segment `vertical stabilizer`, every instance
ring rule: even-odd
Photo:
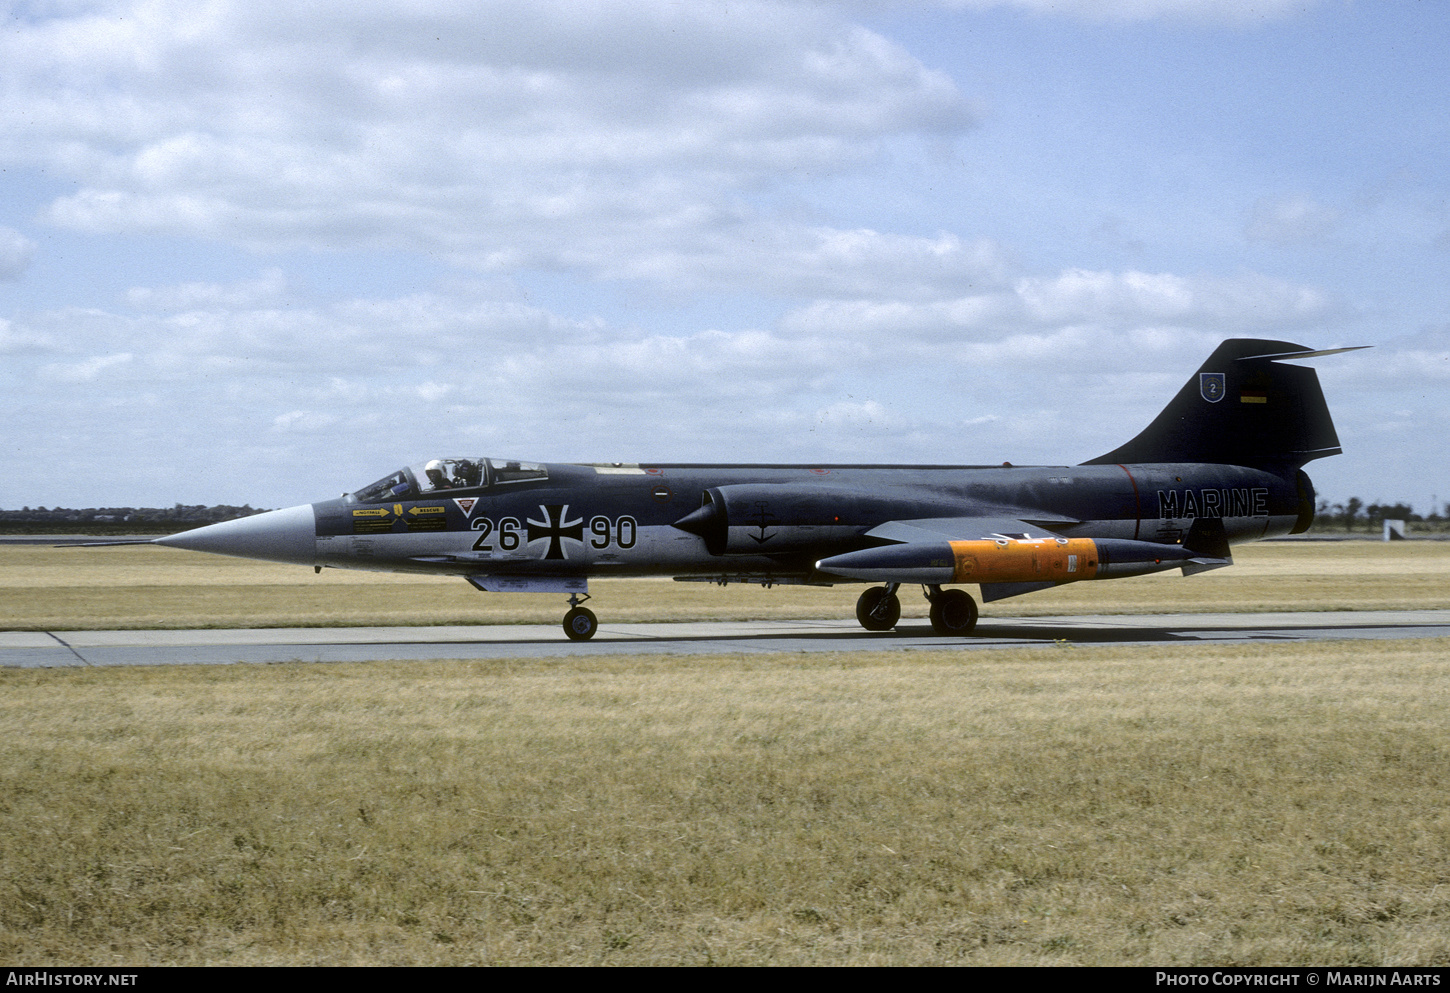
[[[1215,463],[1271,469],[1297,468],[1312,460],[1342,452],[1315,370],[1282,362],[1354,350],[1347,348],[1318,351],[1284,341],[1257,339],[1230,339],[1223,342],[1150,425],[1135,438],[1116,449],[1082,464],[1179,463]]]

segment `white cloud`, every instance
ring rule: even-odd
[[[1330,373],[1347,387],[1359,390],[1369,389],[1388,392],[1406,398],[1423,389],[1442,389],[1450,385],[1450,325],[1425,329],[1415,334],[1398,337],[1382,346],[1355,356],[1358,361],[1344,363]]]
[[[369,247],[428,251],[477,268],[573,268],[605,276],[710,285],[826,286],[869,267],[873,254],[937,256],[939,267],[981,253],[979,246],[768,225],[741,198],[786,176],[835,172],[876,155],[887,137],[955,135],[972,122],[966,103],[949,78],[922,65],[898,45],[815,6],[779,2],[683,5],[664,1],[311,5],[151,0],[14,20],[0,43],[0,159],[59,169],[82,188],[51,203],[43,215],[53,223],[84,231],[194,235],[259,246]]]
[[[291,410],[272,419],[272,431],[280,433],[317,433],[325,431],[338,423],[339,418],[334,414],[309,410]]]
[[[127,291],[126,298],[133,307],[174,311],[223,308],[234,309],[278,302],[288,290],[286,278],[280,269],[272,268],[263,272],[258,279],[225,285],[195,282],[160,288],[137,287]]]
[[[430,380],[421,384],[416,388],[419,396],[427,403],[436,403],[453,393],[456,388],[450,383],[440,383]]]
[[[859,429],[868,427],[880,431],[886,431],[896,426],[889,411],[878,402],[873,400],[861,402],[846,400],[816,410],[813,415],[815,424],[837,428],[845,427]]]
[[[44,366],[40,371],[43,378],[54,381],[76,384],[94,382],[105,370],[130,363],[134,357],[130,352],[103,356],[94,356],[83,361],[75,363],[54,363]]]
[[[56,342],[52,336],[34,331],[28,328],[17,328],[13,322],[4,318],[0,318],[0,354],[40,353],[55,350]]]
[[[1245,228],[1245,235],[1249,240],[1279,244],[1290,244],[1322,240],[1336,228],[1342,217],[1340,212],[1303,195],[1261,198],[1254,204]]]
[[[48,445],[120,480],[150,473],[161,500],[285,503],[338,491],[319,471],[351,488],[395,465],[448,450],[549,459],[1036,461],[1095,456],[1141,426],[1222,337],[1253,334],[1323,345],[1356,314],[1337,293],[1357,294],[1326,269],[1214,275],[1229,263],[1189,242],[1223,243],[1224,196],[1209,189],[1193,224],[1151,206],[1167,187],[1151,181],[1129,197],[1068,210],[1039,182],[1054,158],[1072,159],[1074,134],[1052,134],[1051,117],[1011,121],[1029,93],[1001,80],[993,133],[977,150],[958,140],[974,118],[957,85],[894,42],[847,22],[851,13],[910,10],[904,3],[752,1],[717,4],[646,0],[317,5],[164,0],[66,3],[18,7],[0,40],[0,160],[53,198],[39,213],[104,264],[117,245],[169,274],[137,277],[114,312],[85,306],[93,286],[25,297],[44,310],[0,317],[0,407],[19,463]],[[1305,194],[1263,199],[1240,227],[1258,242],[1432,240],[1445,229],[1439,198],[1340,213]],[[1238,25],[1295,15],[1303,4],[1200,0],[961,0],[963,10],[993,7],[1090,20]],[[1435,407],[1450,365],[1439,341],[1373,352],[1380,374],[1325,363],[1325,380],[1381,397],[1408,383],[1428,399],[1394,396],[1395,410]],[[193,268],[156,234],[218,241],[266,252],[294,248],[350,252],[297,267],[320,280],[289,278],[285,253],[226,272],[227,247]],[[1151,142],[1124,142],[1116,159],[1069,165],[1063,188],[1092,200],[1106,169],[1173,171]],[[0,279],[19,276],[37,249],[24,235],[0,228]],[[999,141],[1045,125],[1056,153],[1028,164]],[[982,79],[965,46],[943,60],[967,79]],[[1216,40],[1194,34],[1194,59],[1219,67]],[[219,493],[199,464],[256,489]],[[659,304],[697,294],[670,328]],[[994,37],[1015,45],[1032,33],[1014,22]],[[311,281],[349,299],[330,304],[307,293]],[[446,282],[438,261],[476,270]],[[30,504],[66,498],[15,489]],[[1076,235],[1104,217],[1088,247]],[[973,230],[1024,240],[1011,248]],[[944,190],[940,212],[919,205]],[[394,259],[401,270],[365,283]],[[933,27],[973,20],[936,15]]]
[[[33,259],[36,248],[35,243],[17,231],[0,225],[0,281],[16,280],[28,268]]]
[[[1218,325],[1262,317],[1293,323],[1300,289],[1248,277],[1235,284],[1151,274],[1072,271],[1018,282],[987,297],[1006,315],[999,327],[971,333],[918,328],[923,314],[949,314],[961,301],[903,303],[877,327],[813,326],[657,333],[469,295],[437,293],[273,309],[263,304],[170,312],[163,293],[124,314],[71,308],[0,324],[0,344],[9,345],[0,407],[21,462],[54,450],[120,480],[149,476],[162,501],[291,504],[360,485],[393,467],[442,453],[470,453],[554,460],[1001,462],[1062,464],[1108,451],[1144,425],[1225,335]],[[1359,409],[1377,403],[1433,409],[1443,402],[1450,366],[1442,330],[1372,353],[1373,362],[1324,360],[1322,372],[1340,423],[1369,423]],[[12,480],[15,502],[66,502],[39,481]],[[188,467],[223,464],[232,489],[221,491]],[[133,466],[137,453],[169,453],[150,468]],[[852,302],[826,301],[812,311],[818,317]],[[1306,333],[1307,344],[1337,344]]]
[[[1030,316],[1037,321],[1056,323],[1106,320],[1194,323],[1224,332],[1252,327],[1292,326],[1325,319],[1331,303],[1321,291],[1254,274],[1231,278],[1203,277],[1194,278],[1132,271],[1113,273],[1073,269],[1050,279],[1026,279],[1019,282],[1015,291]]]
[[[1022,9],[1040,15],[1067,16],[1090,21],[1137,21],[1162,20],[1206,24],[1249,25],[1297,16],[1316,4],[1318,0],[941,0],[947,7],[983,9],[1005,7]]]
[[[1167,273],[1117,272],[1070,269],[1053,276],[1022,277],[1005,289],[952,298],[917,302],[895,299],[819,300],[786,314],[781,326],[795,332],[869,338],[891,338],[903,347],[941,348],[946,342],[997,342],[1076,328],[1092,333],[1172,330],[1180,337],[1189,331],[1217,337],[1316,327],[1338,318],[1345,306],[1315,288],[1253,274],[1231,277],[1185,277]]]

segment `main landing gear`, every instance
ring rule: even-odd
[[[926,587],[926,593],[931,605],[929,614],[932,627],[937,634],[948,636],[966,636],[972,633],[977,623],[979,614],[977,605],[973,598],[963,590],[955,589],[942,591],[939,586]]]
[[[923,588],[930,605],[930,618],[933,630],[938,634],[946,636],[968,636],[975,630],[979,614],[975,600],[962,589],[942,590],[939,585],[930,585]],[[888,631],[895,627],[900,618],[901,608],[897,593],[900,583],[890,583],[884,586],[867,588],[857,601],[856,616],[861,626],[868,631]]]
[[[562,627],[567,637],[573,641],[585,641],[591,639],[598,630],[597,616],[590,610],[579,605],[590,597],[586,593],[582,598],[577,594],[571,594],[568,601],[571,608],[564,616]]]
[[[891,630],[899,620],[901,612],[901,604],[896,594],[899,584],[891,583],[886,586],[869,588],[860,595],[856,607],[856,614],[858,621],[865,630],[876,632]]]

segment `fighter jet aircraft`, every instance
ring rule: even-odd
[[[1305,531],[1314,517],[1314,491],[1303,464],[1342,452],[1315,371],[1284,363],[1353,349],[1314,350],[1280,340],[1234,339],[1223,342],[1147,428],[1117,449],[1073,467],[894,465],[722,465],[659,463],[547,464],[486,457],[441,457],[403,468],[342,497],[222,523],[152,540],[164,546],[313,566],[458,575],[482,592],[567,593],[563,630],[570,639],[586,640],[597,632],[597,616],[584,606],[590,577],[667,575],[682,581],[820,585],[870,583],[857,602],[857,620],[868,631],[890,631],[900,618],[899,587],[919,583],[930,603],[931,625],[942,635],[970,635],[978,620],[977,602],[965,591],[948,585],[977,584],[987,603],[1071,582],[1134,576],[1177,568],[1186,575],[1230,565],[1232,544]]]

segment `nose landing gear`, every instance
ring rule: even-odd
[[[565,615],[562,624],[565,635],[572,641],[585,641],[591,639],[598,630],[597,616],[590,610],[579,605],[591,597],[586,593],[582,598],[577,594],[571,594],[568,600],[571,608]]]

